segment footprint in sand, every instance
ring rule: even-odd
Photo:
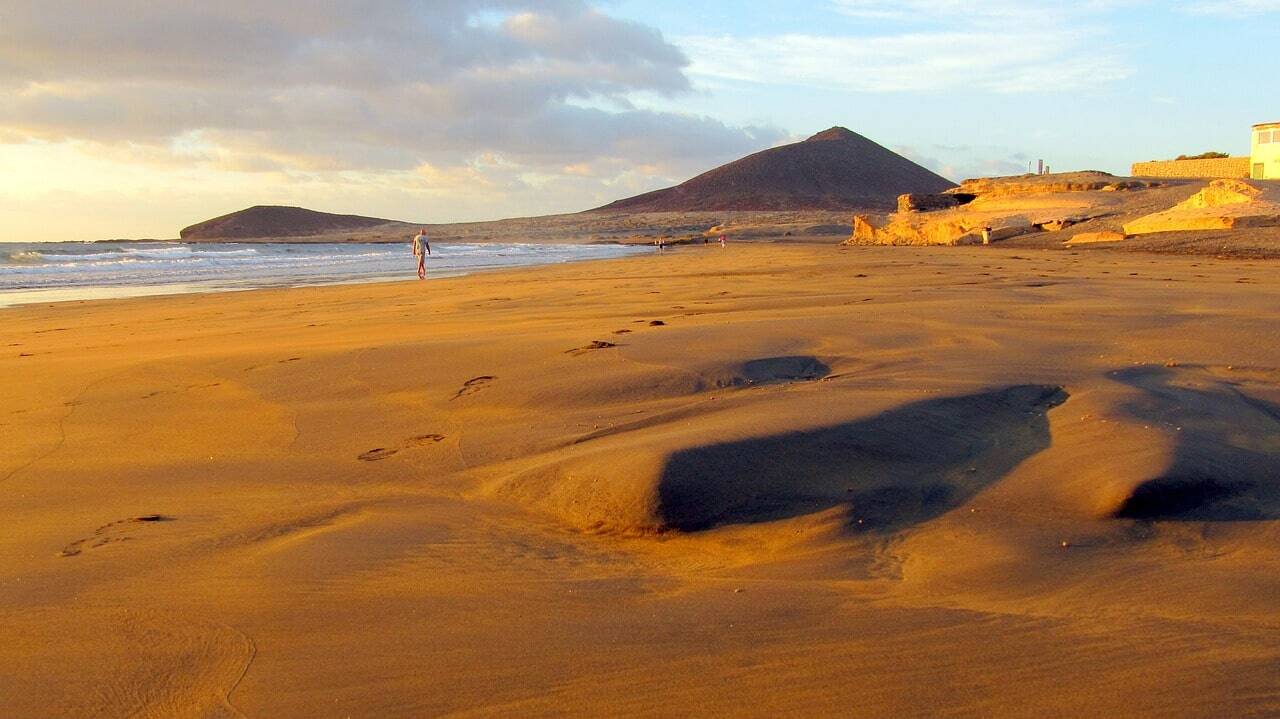
[[[475,377],[466,381],[450,400],[451,401],[467,395],[474,394],[486,388],[488,384],[497,379],[495,376],[486,376]]]
[[[444,440],[447,436],[437,433],[429,433],[412,437],[396,447],[384,448],[375,448],[358,455],[357,460],[369,462],[378,461],[392,457],[403,450],[435,444]]]
[[[173,521],[174,518],[159,514],[149,514],[115,521],[102,526],[95,530],[92,535],[75,541],[69,544],[58,554],[62,557],[68,557],[80,555],[84,550],[95,549],[109,544],[133,540],[132,536],[125,534],[130,528],[145,524]]]
[[[276,362],[276,364],[285,364],[300,361],[302,357],[290,357]],[[255,371],[267,366],[266,364],[260,364],[247,367],[242,370],[245,372]]]
[[[596,350],[603,349],[614,348],[619,346],[613,343],[601,340],[595,340],[588,345],[578,348],[567,350],[566,353],[575,356]]]

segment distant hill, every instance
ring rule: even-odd
[[[620,200],[594,210],[602,212],[643,212],[837,210],[894,208],[897,196],[906,193],[940,193],[956,184],[844,127],[833,127],[804,141],[759,152],[710,171],[677,186]]]
[[[253,239],[258,238],[288,238],[309,237],[363,230],[386,225],[401,226],[406,224],[397,221],[353,215],[340,215],[287,206],[255,206],[250,208],[198,223],[181,230],[180,237],[185,241]]]
[[[809,224],[834,222],[829,213],[895,208],[897,196],[906,193],[940,193],[956,184],[848,129],[835,127],[800,142],[759,152],[705,173],[677,186],[625,199],[576,215],[451,225],[429,225],[433,238],[486,241],[509,240],[513,237],[546,237],[545,241],[588,241],[624,238],[637,234],[634,225],[620,218],[647,213],[682,213],[692,222],[692,213],[755,212],[791,212],[828,213]],[[179,232],[183,241],[285,240],[295,242],[375,242],[404,241],[418,225],[380,218],[334,214],[287,206],[256,206],[189,226]],[[668,217],[648,217],[653,226],[686,232],[689,222]],[[696,223],[722,224],[724,217],[698,217]],[[615,221],[604,223],[603,215],[615,216]]]

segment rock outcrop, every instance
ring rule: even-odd
[[[899,196],[896,209],[899,213],[912,212],[924,212],[948,209],[972,202],[977,196],[973,194],[948,192],[937,194],[910,193]]]
[[[1104,243],[1122,241],[1126,239],[1125,233],[1114,231],[1082,232],[1075,235],[1062,244],[1069,246],[1073,246],[1085,244]]]
[[[845,244],[915,245],[962,245],[981,244],[985,241],[996,242],[1039,230],[1027,217],[1019,215],[1005,216],[990,216],[983,214],[948,214],[944,217],[922,213],[903,213],[892,216],[888,222],[877,226],[869,215],[854,216],[854,234]]]
[[[1124,230],[1129,236],[1164,232],[1222,230],[1242,228],[1280,226],[1280,188],[1265,188],[1253,182],[1233,179],[1220,179],[1214,181],[1187,200],[1167,210],[1147,215],[1124,225]]]
[[[967,180],[957,187],[940,194],[908,194],[899,198],[898,211],[884,223],[867,214],[854,217],[854,231],[847,244],[930,245],[959,245],[995,242],[1033,233],[1058,231],[1108,214],[1124,201],[1116,193],[1145,189],[1160,184],[1147,181],[1121,179],[1102,172],[1080,172],[1055,175],[1035,175]]]
[[[986,198],[1038,194],[1052,194],[1081,192],[1134,190],[1162,186],[1160,181],[1127,179],[1118,178],[1108,173],[1097,171],[1083,171],[1044,175],[1031,175],[970,179],[964,180],[959,187],[949,192],[960,194],[969,194]]]

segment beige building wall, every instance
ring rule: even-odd
[[[1250,174],[1251,160],[1247,157],[1226,158],[1195,160],[1178,160],[1143,162],[1135,163],[1131,169],[1131,175],[1138,177],[1199,178],[1248,178]],[[1279,150],[1280,145],[1274,145]]]
[[[1280,179],[1280,123],[1267,123],[1254,126],[1253,130],[1251,159],[1250,164],[1250,176],[1254,179]]]

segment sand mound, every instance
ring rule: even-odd
[[[1040,507],[1048,514],[1080,521],[1120,519],[1138,520],[1239,521],[1280,518],[1280,409],[1271,380],[1254,381],[1236,371],[1215,368],[1148,365],[1110,372],[1106,382],[1075,389],[1053,427],[1054,445],[1029,464],[1024,492],[1038,494]],[[1053,485],[1042,485],[1037,477],[1057,476]]]
[[[828,376],[831,371],[827,364],[815,357],[806,355],[772,357],[749,360],[737,365],[728,367],[721,371],[708,371],[703,375],[713,387],[736,387],[816,380]]]
[[[840,508],[847,512],[851,528],[891,532],[949,511],[1035,453],[1048,446],[1048,424],[1044,413],[1066,399],[1060,387],[1030,385],[1003,388],[971,395],[918,402],[876,415],[832,426],[710,443],[670,425],[612,437],[610,441],[564,458],[555,457],[537,468],[490,484],[487,493],[517,501],[579,530],[634,534],[701,531],[722,525],[767,522]]]
[[[1210,477],[1161,477],[1140,484],[1121,504],[1113,515],[1118,518],[1149,520],[1172,519],[1193,519],[1197,520],[1261,518],[1258,512],[1246,510],[1244,514],[1237,514],[1233,508],[1225,506],[1228,500],[1246,494],[1254,485],[1242,482],[1226,482]]]
[[[1115,373],[1116,380],[1142,391],[1123,408],[1145,427],[1157,426],[1168,439],[1164,468],[1157,476],[1137,481],[1110,513],[1118,519],[1236,521],[1280,518],[1280,405],[1252,395],[1247,382],[1218,378],[1204,368],[1171,368],[1141,367]],[[1176,418],[1177,425],[1168,428],[1168,418]]]

